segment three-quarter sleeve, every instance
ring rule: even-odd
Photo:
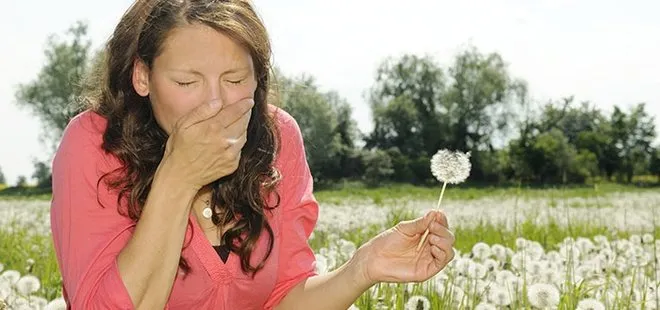
[[[134,309],[133,305],[127,290],[120,276],[116,259],[118,254],[130,239],[134,226],[133,222],[118,213],[116,195],[111,194],[104,182],[99,182],[102,175],[110,170],[111,166],[107,156],[100,149],[100,135],[94,132],[97,128],[90,116],[86,114],[77,116],[70,122],[65,131],[52,163],[53,193],[50,212],[52,233],[56,255],[61,273],[67,303],[71,309]]]
[[[315,260],[314,252],[308,244],[308,240],[317,222],[319,210],[318,204],[313,194],[313,179],[306,158],[302,135],[299,127],[295,120],[284,111],[277,112],[283,114],[280,127],[282,140],[281,153],[279,160],[282,164],[281,168],[282,180],[280,184],[279,194],[281,198],[280,210],[279,259],[278,273],[276,284],[264,307],[266,309],[272,309],[279,304],[284,297],[290,292],[292,288],[307,278],[316,275],[314,264]]]

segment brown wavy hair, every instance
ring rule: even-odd
[[[226,225],[233,219],[238,218],[237,224],[225,233],[223,240],[240,258],[243,271],[255,273],[262,268],[272,249],[274,241],[273,231],[266,219],[265,210],[276,207],[279,203],[279,194],[276,206],[268,207],[265,198],[274,192],[280,176],[274,165],[275,153],[279,144],[277,128],[268,111],[271,48],[265,28],[249,1],[243,0],[137,0],[122,18],[105,47],[103,58],[98,61],[92,74],[86,82],[87,88],[85,102],[88,108],[104,117],[108,121],[103,137],[103,149],[117,157],[123,163],[118,175],[106,184],[119,191],[118,203],[126,197],[128,209],[119,211],[137,222],[149,192],[157,168],[163,157],[168,136],[155,120],[149,99],[138,95],[133,87],[131,78],[134,61],[139,58],[150,68],[158,55],[169,32],[178,26],[196,23],[209,26],[229,36],[249,51],[253,60],[257,85],[254,97],[255,102],[247,132],[248,139],[242,151],[238,168],[234,173],[211,183],[213,212],[212,221],[217,226]],[[250,257],[258,239],[264,229],[268,232],[270,239],[266,255],[257,266],[250,266]],[[179,265],[186,274],[191,269],[182,256]],[[217,211],[217,206],[225,206],[222,218]]]

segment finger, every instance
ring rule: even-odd
[[[217,99],[199,105],[182,117],[179,121],[181,128],[188,128],[194,125],[204,121],[210,119],[219,114],[222,109],[224,104],[221,100]]]
[[[223,128],[227,128],[243,118],[246,113],[251,113],[251,110],[255,104],[253,98],[249,98],[237,102],[233,104],[226,106],[216,117]]]
[[[429,225],[429,230],[430,234],[432,234],[447,238],[454,238],[454,236],[453,232],[444,226],[441,225],[436,222],[434,222]]]
[[[429,244],[442,247],[448,247],[450,248],[454,246],[455,240],[453,236],[441,236],[433,234],[430,234],[428,238],[429,242]]]
[[[397,224],[395,228],[396,230],[409,237],[413,237],[419,234],[423,234],[433,219],[433,211],[430,211],[423,217],[412,220],[406,221],[402,221]]]
[[[430,252],[436,263],[439,268],[442,268],[452,261],[455,255],[453,248],[446,249],[446,250],[438,246],[433,245],[435,246],[431,246]]]
[[[437,210],[434,211],[434,221],[441,224],[442,226],[449,227],[448,220],[444,212]]]
[[[446,255],[451,254],[452,251],[453,253],[453,243],[452,241],[445,238],[441,238],[438,240],[436,240],[430,244],[431,248],[435,247],[439,249],[445,253]]]
[[[251,117],[251,113],[247,111],[240,119],[236,121],[232,124],[224,129],[222,134],[224,137],[236,139],[245,133],[246,133]]]
[[[247,141],[247,131],[243,131],[235,135],[228,135],[227,133],[223,133],[223,142],[222,147],[227,151],[233,151],[234,153],[239,152]]]

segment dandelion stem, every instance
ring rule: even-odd
[[[444,182],[443,185],[439,199],[437,204],[436,209],[439,209],[443,198],[447,183],[448,182]],[[417,244],[417,250],[418,252],[424,242],[429,232],[429,228],[427,228],[418,245]]]

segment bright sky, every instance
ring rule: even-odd
[[[646,101],[651,112],[660,118],[660,20],[656,17],[660,9],[660,2],[653,0],[535,0],[480,0],[460,1],[438,0],[255,0],[256,5],[269,30],[274,48],[274,62],[287,74],[307,73],[314,75],[322,88],[336,90],[354,105],[354,117],[365,132],[372,128],[370,114],[362,93],[372,85],[377,64],[386,57],[408,53],[433,55],[442,65],[448,64],[454,55],[468,44],[473,44],[483,52],[498,51],[509,64],[512,73],[527,80],[533,97],[542,101],[575,94],[577,101],[588,100],[609,111],[612,105],[626,106]],[[14,97],[15,85],[34,79],[44,61],[43,49],[48,35],[52,33],[63,34],[68,27],[80,19],[88,21],[94,47],[98,47],[109,36],[119,18],[132,2],[128,0],[102,1],[75,0],[10,1],[4,4],[0,21],[0,43],[0,166],[11,185],[19,175],[31,176],[33,170],[31,158],[47,159],[38,140],[41,124],[27,111],[16,108]]]

